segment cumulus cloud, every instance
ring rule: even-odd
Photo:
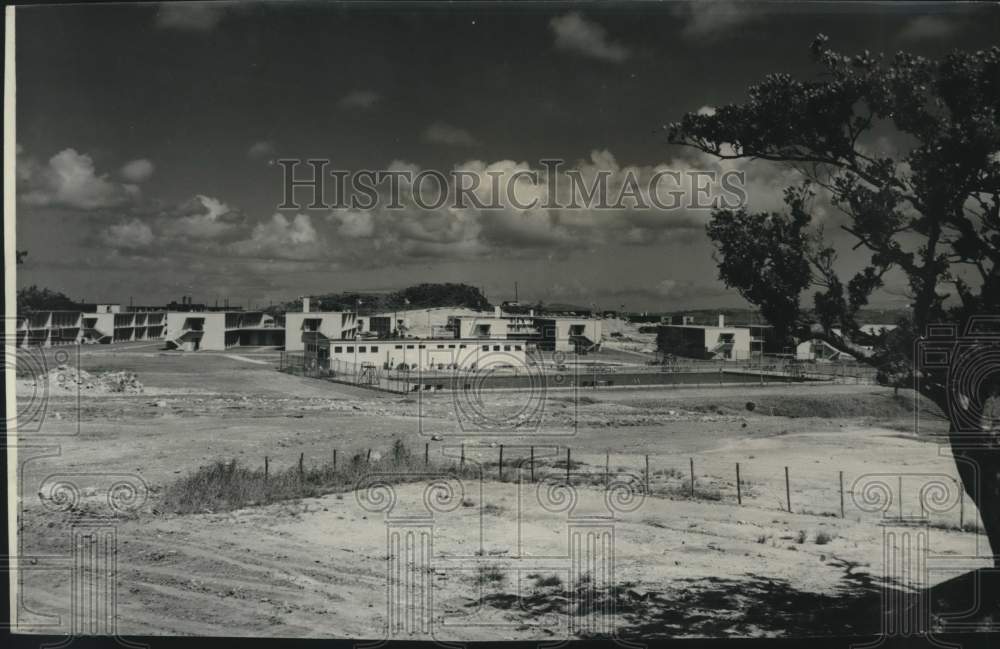
[[[946,38],[952,36],[957,30],[958,26],[956,22],[939,16],[926,15],[916,17],[908,21],[899,33],[900,39],[911,41]]]
[[[735,0],[699,0],[676,4],[675,13],[686,22],[682,32],[685,37],[692,39],[713,39],[719,37],[748,22],[755,18],[754,7],[746,3]]]
[[[553,18],[550,22],[550,27],[555,35],[555,48],[589,58],[615,63],[621,63],[629,58],[630,52],[625,46],[608,40],[605,28],[597,23],[586,19],[576,11]]]
[[[172,2],[161,4],[157,13],[156,24],[162,28],[186,31],[205,32],[211,31],[222,19],[227,8],[225,3],[217,2]]]
[[[480,142],[467,130],[442,122],[435,122],[426,128],[423,134],[423,138],[426,142],[433,143],[443,144],[451,146],[475,146]]]
[[[338,106],[343,109],[368,109],[374,106],[381,98],[379,94],[370,90],[354,90],[343,97],[338,101]]]
[[[107,174],[99,174],[91,157],[68,148],[52,156],[45,165],[28,158],[17,160],[20,201],[28,205],[61,207],[84,210],[92,210],[122,206],[137,199],[141,192],[134,183],[118,183],[111,180]]]
[[[185,202],[163,217],[162,232],[165,237],[199,240],[219,239],[237,231],[244,220],[242,214],[218,199],[198,194],[193,200]]]
[[[338,223],[337,231],[338,235],[350,239],[364,238],[371,237],[374,233],[375,226],[373,217],[370,212],[358,210],[349,209],[347,210],[336,210],[330,214],[330,219]]]
[[[654,165],[631,165],[620,162],[610,150],[594,150],[587,158],[563,165],[558,171],[516,160],[467,160],[445,174],[446,201],[434,202],[442,188],[432,181],[409,187],[404,180],[398,207],[390,207],[387,181],[378,186],[379,200],[369,210],[358,206],[331,210],[324,215],[278,213],[254,219],[220,199],[201,195],[168,210],[145,211],[145,229],[132,222],[107,233],[105,244],[127,250],[141,248],[179,250],[204,259],[278,259],[299,263],[307,260],[356,268],[414,263],[426,259],[534,259],[540,254],[555,258],[579,251],[598,251],[612,245],[648,246],[683,245],[701,239],[712,207],[721,196],[718,181],[694,182],[691,171],[722,173],[744,171],[750,210],[783,210],[782,188],[799,180],[794,170],[769,163],[718,159],[693,151],[682,151],[679,156]],[[389,169],[417,174],[425,170],[409,162],[395,160]],[[661,296],[676,295],[684,288],[665,283],[656,288]],[[603,185],[607,192],[587,203],[582,196]],[[467,190],[463,201],[456,201],[457,185]],[[697,197],[698,184],[706,184],[708,193]]]
[[[319,251],[320,240],[308,214],[297,214],[291,219],[280,213],[274,213],[271,218],[256,225],[253,230],[249,239],[235,242],[229,248],[238,255],[284,258],[290,259],[315,257]]]
[[[247,155],[249,158],[257,160],[269,158],[276,154],[276,148],[273,142],[266,140],[262,140],[253,143],[247,151]]]
[[[152,175],[155,169],[154,163],[147,159],[137,159],[128,162],[121,168],[120,173],[123,178],[131,183],[141,183],[149,179]]]
[[[154,239],[152,229],[145,223],[136,218],[132,220],[109,226],[102,234],[103,242],[113,249],[124,249],[131,250],[145,248],[151,245]]]

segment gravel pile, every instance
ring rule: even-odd
[[[47,377],[49,388],[66,392],[85,392],[105,394],[143,394],[144,387],[134,372],[122,371],[106,372],[98,374],[92,374],[84,370],[63,366],[59,366],[48,373]]]

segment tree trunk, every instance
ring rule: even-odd
[[[1000,448],[980,446],[978,440],[972,443],[977,445],[972,449],[961,431],[952,431],[950,438],[959,474],[966,492],[979,511],[985,531],[993,556],[994,566],[1000,570]]]

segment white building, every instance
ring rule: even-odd
[[[355,369],[369,366],[387,370],[445,371],[459,369],[480,369],[523,368],[527,362],[527,345],[520,341],[510,341],[474,339],[341,340],[333,340],[316,332],[308,332],[303,336],[306,356],[315,361],[318,367],[337,370]]]
[[[750,327],[726,326],[724,315],[719,315],[718,326],[686,325],[661,325],[660,330],[666,330],[670,347],[660,350],[668,353],[720,360],[748,360],[751,356],[751,342],[759,342],[753,339]]]
[[[537,316],[532,312],[527,315],[512,314],[504,315],[498,306],[492,314],[454,317],[452,329],[456,338],[469,340],[474,339],[520,341],[531,344],[537,349],[547,351],[587,351],[599,349],[602,336],[602,320],[595,318],[552,316]]]
[[[186,351],[209,350],[219,351],[242,346],[282,346],[285,342],[285,329],[277,326],[272,316],[258,311],[220,311],[178,312],[167,312],[167,320],[165,333],[167,347]]]
[[[359,332],[356,312],[308,312],[309,304],[307,298],[304,302],[305,311],[301,313],[289,312],[285,314],[285,351],[304,351],[303,334],[316,334],[331,340],[353,340]]]

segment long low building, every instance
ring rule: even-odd
[[[45,347],[89,343],[102,343],[164,340],[166,328],[166,311],[121,311],[117,305],[98,305],[93,312],[63,310],[59,311],[34,311],[17,317],[17,347]]]
[[[284,326],[280,326],[272,316],[259,311],[207,311],[203,312],[168,312],[165,338],[167,347],[184,351],[212,350],[217,351],[246,346],[269,346],[280,347],[284,345],[286,339]]]
[[[315,366],[324,369],[373,367],[385,370],[408,370],[441,371],[460,369],[481,369],[509,367],[524,367],[527,362],[527,347],[525,343],[514,341],[485,341],[481,339],[417,339],[395,340],[333,340],[317,332],[306,332],[302,335],[304,350],[304,358]]]
[[[585,352],[600,349],[602,334],[602,321],[597,318],[534,315],[533,311],[526,315],[516,314],[503,314],[499,306],[492,315],[461,316],[453,319],[452,330],[457,339],[475,339],[519,341],[530,344],[540,351]]]

